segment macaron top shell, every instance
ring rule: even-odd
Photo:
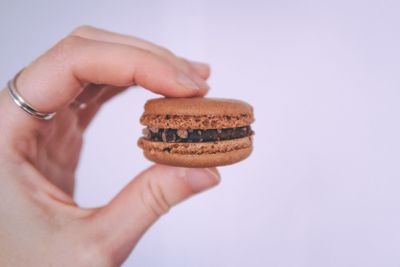
[[[194,98],[160,98],[149,100],[145,105],[144,115],[166,114],[175,115],[224,115],[228,113],[233,115],[246,114],[252,114],[253,110],[251,106],[245,102],[239,100],[216,98],[207,98],[198,97]]]
[[[190,129],[202,129],[239,127],[249,125],[254,121],[253,108],[248,104],[239,100],[212,98],[201,98],[161,98],[149,100],[146,104],[144,112],[141,118],[141,123],[147,126],[157,128]]]

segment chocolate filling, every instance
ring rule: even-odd
[[[146,138],[152,141],[173,142],[171,143],[178,142],[186,143],[189,142],[209,142],[242,138],[247,136],[251,136],[253,133],[250,126],[246,126],[242,127],[233,128],[215,129],[190,129],[186,130],[168,129],[162,129],[144,128],[144,134]]]

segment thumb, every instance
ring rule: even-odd
[[[205,190],[218,184],[220,179],[217,169],[213,168],[203,169],[170,167],[162,165],[154,165],[140,174],[131,182],[107,205],[96,212],[92,218],[90,224],[91,231],[95,236],[96,243],[101,245],[101,251],[103,255],[110,255],[110,260],[115,263],[122,263],[129,254],[145,231],[163,214],[167,212],[172,206],[197,193]]]

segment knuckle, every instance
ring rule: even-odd
[[[171,57],[175,57],[174,53],[168,49],[164,47],[160,46],[157,46],[156,48],[159,53],[160,54]]]
[[[70,35],[62,39],[59,43],[59,45],[64,46],[68,46],[66,47],[73,46],[74,46],[81,42],[82,42],[83,38],[74,35]]]
[[[82,38],[75,36],[69,35],[61,40],[54,48],[54,51],[57,53],[61,53],[63,54],[68,52],[68,53],[72,52],[73,48],[77,46],[82,40]]]
[[[166,213],[170,210],[171,206],[167,200],[164,191],[163,191],[161,186],[157,183],[157,180],[153,179],[148,179],[144,184],[145,188],[142,191],[142,200],[145,207],[145,208],[156,216],[160,216]]]
[[[82,45],[84,40],[81,37],[69,35],[60,41],[49,51],[49,56],[55,61],[59,61],[61,65],[61,63],[65,64],[65,62],[69,62],[76,48]]]
[[[81,25],[77,27],[71,32],[71,35],[76,35],[81,36],[79,35],[84,35],[89,32],[91,32],[94,28],[94,27],[87,25]]]

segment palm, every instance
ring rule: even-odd
[[[68,194],[72,195],[74,187],[75,172],[79,159],[82,143],[83,130],[79,125],[78,114],[73,110],[67,108],[62,111],[50,122],[48,126],[40,131],[37,136],[33,137],[37,147],[36,157],[31,160],[35,168],[40,171],[43,176]]]
[[[126,88],[107,88],[107,93],[104,86],[102,89],[98,88],[86,88],[83,94],[84,100],[87,104],[86,108],[82,110],[69,106],[62,109],[57,114],[51,121],[46,122],[47,127],[41,127],[36,134],[32,134],[31,139],[36,144],[36,153],[32,153],[33,156],[31,160],[34,167],[48,180],[57,186],[72,197],[74,189],[75,173],[79,161],[81,149],[83,141],[83,134],[86,128],[93,118],[102,104],[113,96],[124,90]]]
[[[48,127],[38,127],[36,133],[31,135],[33,143],[36,144],[36,153],[30,150],[31,160],[34,167],[48,180],[57,186],[62,190],[71,196],[73,195],[76,169],[79,161],[81,149],[83,141],[83,133],[101,106],[103,104],[114,96],[124,91],[128,87],[118,87],[92,84],[87,86],[78,98],[87,104],[86,108],[82,110],[78,108],[69,106],[62,109],[57,114],[51,121],[45,122]]]

